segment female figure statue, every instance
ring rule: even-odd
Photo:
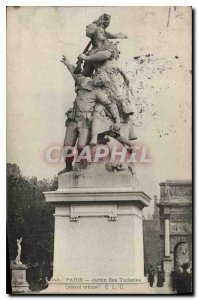
[[[123,71],[117,66],[117,61],[119,57],[120,52],[117,48],[117,43],[110,42],[107,38],[126,38],[126,36],[120,33],[114,35],[106,32],[104,27],[108,24],[102,21],[102,15],[98,20],[91,24],[86,27],[86,35],[91,38],[93,48],[86,54],[80,54],[79,58],[85,61],[82,74],[85,76],[93,77],[98,75],[98,72],[102,71],[106,73],[116,94],[116,101],[118,108],[120,116],[121,122],[121,135],[130,140],[137,139],[134,135],[132,122],[130,117],[133,113],[131,107],[131,102],[129,90],[129,81],[127,77]]]
[[[21,253],[21,247],[22,237],[19,239],[17,239],[17,255],[15,261],[16,264],[22,264],[21,259],[20,261]]]

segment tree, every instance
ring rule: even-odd
[[[52,180],[47,179],[39,180],[35,177],[30,177],[32,178],[22,176],[17,166],[9,164],[8,169],[13,171],[7,171],[7,225],[9,249],[9,254],[10,260],[14,260],[16,256],[16,239],[23,236],[21,259],[22,262],[29,265],[33,265],[37,264],[41,265],[45,264],[49,266],[53,256],[53,243],[54,223],[54,219],[53,215],[54,209],[53,205],[45,202],[43,192],[49,190],[57,189],[57,179],[56,177]]]

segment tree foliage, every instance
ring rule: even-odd
[[[15,260],[17,251],[16,242],[17,238],[23,237],[22,246],[21,261],[26,264],[30,265],[37,264],[47,264],[49,265],[53,258],[53,244],[54,222],[54,216],[53,218],[54,209],[53,205],[46,203],[43,194],[44,191],[53,190],[57,188],[57,177],[52,180],[47,179],[39,180],[35,177],[23,177],[19,171],[19,168],[15,165],[8,164],[8,170],[12,169],[12,172],[8,171],[7,174],[7,224],[9,248],[9,254],[10,260]]]

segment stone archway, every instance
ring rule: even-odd
[[[189,244],[186,242],[179,242],[179,243],[175,245],[174,250],[174,265],[175,267],[180,266],[184,263],[189,262],[190,262],[191,259],[190,250]]]

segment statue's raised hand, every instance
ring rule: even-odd
[[[67,66],[70,62],[69,62],[68,58],[64,55],[63,54],[60,61]]]

